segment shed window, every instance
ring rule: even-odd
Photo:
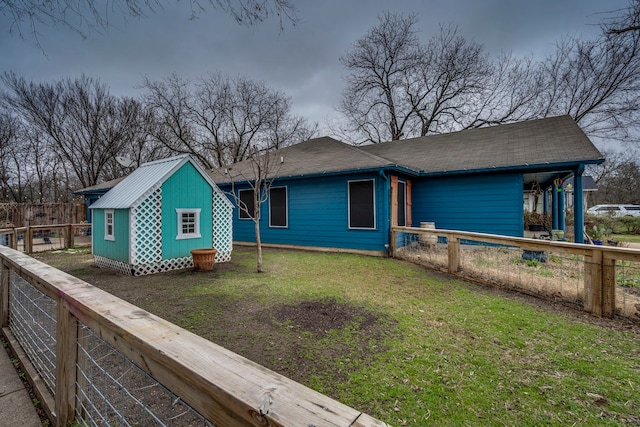
[[[104,215],[104,219],[105,223],[104,228],[104,240],[115,241],[114,226],[115,228],[114,219],[114,210],[105,210]]]
[[[176,209],[178,222],[177,227],[178,232],[176,239],[184,239],[199,238],[201,237],[200,230],[200,215],[201,209]]]
[[[240,190],[239,193],[240,206],[239,207],[239,219],[252,219],[254,212],[254,192],[253,188],[248,190]]]
[[[364,180],[360,181],[349,181],[349,228],[375,229],[375,208],[374,185],[374,180]]]
[[[287,211],[287,187],[277,187],[275,188],[271,188],[269,192],[269,203],[270,225],[272,227],[287,227],[288,223],[287,222],[288,218]]]
[[[397,225],[402,227],[406,226],[406,222],[407,217],[406,212],[407,212],[406,205],[407,207],[406,200],[406,183],[399,180],[397,188]]]

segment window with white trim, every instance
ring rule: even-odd
[[[186,239],[199,238],[201,237],[200,228],[200,215],[201,209],[197,208],[198,209],[176,209],[178,222],[177,227],[178,233],[176,239]]]
[[[104,210],[104,240],[115,241],[114,226],[115,228],[114,219],[114,210]]]
[[[369,180],[349,181],[348,191],[349,205],[349,228],[371,229],[375,229],[375,212],[374,179]]]

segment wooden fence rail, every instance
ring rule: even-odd
[[[7,236],[7,246],[14,249],[18,249],[18,237],[23,235],[24,241],[24,252],[30,254],[34,252],[34,237],[36,233],[42,233],[48,240],[50,231],[62,234],[63,238],[60,249],[69,248],[74,248],[75,244],[75,236],[82,231],[85,235],[87,231],[91,229],[91,223],[81,223],[79,224],[64,224],[42,225],[23,227],[0,228],[0,237]],[[3,244],[2,240],[0,240],[0,244]]]
[[[83,203],[0,203],[0,226],[6,226],[7,223],[17,227],[51,224],[80,223],[86,220],[86,205]]]
[[[616,311],[615,293],[616,287],[616,260],[635,262],[640,262],[640,250],[627,248],[593,245],[556,241],[552,241],[449,230],[406,227],[392,227],[391,250],[392,257],[398,253],[398,233],[404,233],[438,237],[442,236],[446,237],[448,260],[448,273],[459,276],[466,277],[460,270],[460,249],[461,241],[467,240],[484,244],[514,247],[532,251],[552,251],[556,253],[584,256],[584,310],[598,317],[613,317]],[[477,281],[477,276],[472,278]]]
[[[189,405],[206,419],[218,426],[232,427],[241,426],[382,426],[386,424],[276,373],[101,290],[79,279],[53,268],[11,248],[0,246],[0,259],[2,266],[0,316],[2,332],[18,355],[22,353],[10,328],[11,316],[12,280],[16,276],[52,299],[56,303],[55,330],[55,390],[51,394],[37,378],[37,374],[29,374],[44,406],[57,426],[65,426],[77,416],[81,397],[77,378],[83,364],[79,350],[80,328],[88,328]],[[27,367],[26,372],[34,372],[31,362],[22,356],[19,361]]]

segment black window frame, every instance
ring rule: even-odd
[[[376,212],[375,179],[363,179],[361,180],[352,180],[348,181],[348,228],[356,230],[375,230],[377,221]],[[365,183],[370,189],[370,195],[356,195],[355,191],[362,190]],[[366,211],[362,209],[364,204],[370,204],[370,217],[364,218],[362,213]]]

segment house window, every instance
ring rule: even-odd
[[[275,188],[271,188],[269,192],[269,205],[270,227],[287,227],[288,214],[287,209],[287,187],[277,187]]]
[[[239,190],[239,199],[240,203],[239,210],[239,219],[252,219],[254,212],[254,191],[252,188],[247,190]]]
[[[104,217],[105,224],[104,229],[104,240],[115,241],[114,226],[114,210],[105,210]]]
[[[176,209],[178,222],[177,227],[178,233],[176,239],[186,239],[199,238],[201,237],[200,230],[200,213],[201,209]]]
[[[406,226],[407,211],[406,206],[406,183],[399,180],[397,188],[397,225],[402,227]]]
[[[349,228],[375,229],[375,208],[374,185],[374,180],[364,180],[360,181],[349,181]]]

